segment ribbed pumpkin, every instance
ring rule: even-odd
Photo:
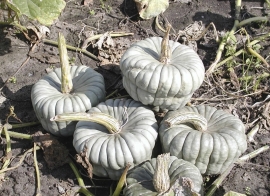
[[[220,174],[242,154],[246,150],[247,146],[245,131],[245,127],[241,120],[233,115],[222,110],[218,110],[214,107],[203,105],[188,107],[187,106],[175,111],[171,111],[166,114],[160,125],[159,131],[163,152],[170,152],[170,154],[184,160],[188,161],[197,166],[202,174]]]
[[[57,68],[52,72],[48,74],[41,79],[32,87],[31,96],[32,104],[37,117],[40,122],[45,130],[57,136],[68,136],[72,135],[75,129],[76,122],[54,122],[50,121],[51,118],[58,114],[74,112],[84,112],[97,104],[105,99],[105,85],[103,76],[97,72],[90,68],[86,66],[71,66],[70,69],[71,79],[72,77],[73,88],[70,93],[62,93],[61,88],[61,69]]]
[[[158,159],[154,158],[137,166],[128,173],[126,181],[127,185],[124,190],[124,196],[154,196],[158,195],[157,187],[155,177],[155,172],[157,172],[157,160]],[[192,164],[188,162],[178,158],[174,156],[169,156],[168,172],[169,182],[168,186],[172,186],[176,180],[180,177],[184,178],[188,178],[192,180],[192,186],[193,191],[202,195],[203,195],[203,180],[200,172],[198,168],[197,168]],[[178,194],[185,196],[189,196],[183,193],[183,189],[179,188]],[[166,182],[162,182],[161,186],[165,186]],[[164,178],[164,174],[160,177]],[[176,193],[172,195],[177,195]],[[161,179],[162,181],[165,179]]]
[[[175,110],[184,106],[189,101],[193,94],[201,85],[204,79],[205,70],[202,61],[195,51],[189,47],[173,41],[168,41],[168,47],[171,49],[166,53],[170,54],[166,62],[162,62],[162,48],[164,44],[162,44],[162,38],[158,37],[151,37],[133,44],[123,55],[120,61],[120,66],[123,77],[123,83],[124,87],[128,93],[133,99],[141,102],[146,105],[151,105],[156,106],[163,110]]]
[[[108,122],[116,121],[118,125],[112,128],[115,132],[109,132],[108,128],[99,123],[94,122],[80,121],[77,123],[74,135],[73,144],[77,152],[80,153],[86,148],[86,155],[93,166],[93,173],[98,176],[105,177],[110,177],[111,179],[118,180],[127,164],[130,163],[132,167],[146,160],[151,159],[152,152],[157,138],[157,132],[158,126],[153,111],[139,102],[129,99],[110,99],[99,104],[95,107],[91,108],[87,114],[92,115],[98,114],[105,115],[108,117],[112,117],[112,120],[108,120]]]

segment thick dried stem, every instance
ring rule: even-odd
[[[207,120],[202,116],[196,113],[192,112],[186,112],[184,113],[177,113],[173,116],[165,120],[167,121],[164,122],[168,123],[169,127],[173,127],[172,126],[181,124],[186,123],[191,123],[196,129],[200,131],[205,132],[207,131]]]
[[[59,53],[60,57],[61,69],[62,76],[61,77],[61,89],[62,93],[66,93],[66,94],[70,93],[73,87],[72,78],[70,73],[70,69],[68,57],[67,52],[66,44],[64,36],[60,33],[59,32],[58,43]]]
[[[168,171],[169,167],[170,158],[170,154],[168,153],[164,154],[162,154],[157,157],[156,164],[155,172],[153,178],[153,184],[156,190],[159,194],[164,193],[169,190],[170,186],[170,179]]]
[[[106,127],[111,134],[120,132],[121,128],[121,125],[118,120],[109,115],[108,115],[104,113],[97,113],[99,112],[93,113],[83,113],[77,112],[75,113],[59,114],[49,120],[54,121],[62,122],[65,121],[89,121],[97,123],[102,125]]]
[[[170,47],[169,44],[169,34],[171,27],[171,25],[169,24],[166,30],[166,32],[162,40],[161,45],[161,49],[160,62],[166,65],[170,63],[171,53]]]

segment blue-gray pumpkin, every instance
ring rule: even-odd
[[[61,69],[57,68],[52,72],[48,74],[41,79],[32,87],[31,96],[32,104],[37,117],[40,122],[45,130],[57,136],[71,136],[75,130],[76,122],[54,122],[50,120],[50,119],[58,114],[74,112],[84,112],[88,110],[92,107],[105,100],[105,85],[103,76],[91,68],[84,66],[71,66],[70,69],[71,79],[72,77],[73,88],[70,93],[61,93]]]
[[[230,164],[234,163],[247,148],[247,144],[245,131],[245,127],[241,120],[235,116],[222,110],[219,110],[213,107],[204,105],[200,105],[191,107],[187,106],[175,111],[170,111],[166,114],[159,127],[159,134],[164,154],[168,152],[172,155],[190,162],[199,168],[200,172],[203,174],[219,174],[223,172],[228,168]],[[202,127],[200,124],[202,120]]]
[[[126,181],[127,185],[124,190],[124,196],[154,196],[158,195],[158,191],[155,189],[154,182],[154,175],[157,169],[156,164],[158,159],[154,158],[141,164],[137,166],[133,169],[129,171]],[[192,188],[194,192],[198,193],[202,196],[203,194],[203,181],[202,176],[198,168],[192,164],[188,162],[178,158],[174,156],[169,156],[170,160],[168,166],[168,172],[170,184],[171,187],[175,182],[175,181],[181,177],[184,178],[189,178],[192,182]],[[179,194],[184,196],[188,196],[187,194],[179,193]],[[180,189],[179,192],[183,192]],[[172,195],[177,195],[176,193]]]
[[[201,85],[204,79],[205,69],[201,59],[195,51],[189,47],[170,40],[168,44],[171,52],[171,56],[168,64],[165,64],[160,61],[161,52],[162,38],[158,37],[151,37],[133,44],[122,56],[120,62],[120,66],[123,77],[123,83],[124,87],[128,93],[134,100],[139,101],[146,105],[158,106],[161,110],[175,110],[184,106],[189,101],[193,94]]]
[[[158,133],[157,134],[158,126],[153,111],[139,102],[129,99],[109,99],[99,104],[95,107],[91,108],[87,114],[91,115],[100,114],[105,115],[113,118],[119,125],[115,132],[111,132],[103,125],[99,123],[86,121],[80,121],[77,123],[75,133],[74,131],[73,145],[78,153],[85,151],[86,155],[93,167],[93,173],[98,176],[103,177],[110,177],[111,179],[118,180],[127,164],[131,164],[131,167],[151,158],[153,149],[154,148]]]

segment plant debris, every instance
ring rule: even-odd
[[[33,141],[39,146],[42,148],[44,154],[44,158],[46,162],[49,169],[54,169],[59,167],[69,162],[69,156],[68,158],[69,153],[68,149],[62,144],[53,136],[48,133],[44,134],[40,131],[39,131],[33,135]]]

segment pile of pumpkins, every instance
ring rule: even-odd
[[[189,47],[170,40],[165,43],[169,49],[170,55],[166,62],[161,61],[162,48],[165,40],[159,37],[151,37],[133,44],[123,55],[120,62],[120,68],[122,72],[124,88],[133,99],[111,99],[105,100],[105,86],[103,76],[87,66],[71,66],[70,70],[73,86],[70,92],[62,93],[61,88],[61,69],[57,68],[37,82],[32,89],[31,96],[33,107],[37,117],[45,130],[57,136],[73,136],[73,145],[78,153],[85,151],[88,158],[93,167],[93,174],[102,177],[109,177],[114,180],[118,180],[127,164],[132,164],[127,176],[127,185],[124,190],[124,195],[156,195],[158,191],[152,179],[156,176],[157,158],[152,156],[154,148],[159,136],[162,147],[162,153],[169,153],[166,169],[171,186],[179,177],[191,179],[192,183],[192,190],[203,196],[203,183],[202,174],[210,175],[223,173],[246,149],[247,145],[244,125],[238,118],[226,112],[207,105],[186,106],[193,94],[201,85],[204,79],[205,69],[200,57]],[[80,117],[78,121],[51,121],[51,119],[58,115],[77,112],[87,112],[88,119],[92,114],[94,120],[87,121]],[[167,112],[162,121],[158,124],[152,109],[154,107]]]

